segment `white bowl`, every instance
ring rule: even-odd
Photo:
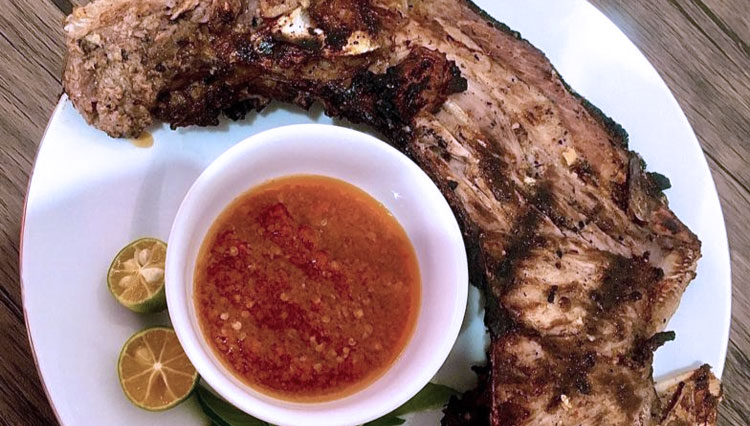
[[[166,263],[166,293],[172,324],[186,353],[205,381],[224,398],[242,410],[264,421],[281,426],[337,426],[358,425],[385,415],[408,400],[430,381],[446,359],[458,335],[467,302],[468,282],[467,260],[461,232],[450,208],[440,192],[423,171],[405,156],[387,144],[369,135],[340,127],[321,125],[297,125],[279,128],[258,134],[236,145],[223,154],[202,173],[183,200],[170,233]],[[400,356],[384,375],[359,392],[337,400],[319,403],[294,403],[273,398],[246,385],[225,368],[205,341],[199,325],[193,300],[193,277],[196,259],[205,235],[216,218],[233,199],[250,189],[271,179],[296,174],[315,174],[341,179],[362,189],[386,206],[404,228],[416,251],[421,275],[421,306],[413,336]]]

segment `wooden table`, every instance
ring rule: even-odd
[[[748,0],[591,0],[605,13],[638,45],[660,72],[684,109],[700,140],[717,184],[723,207],[731,246],[734,290],[733,319],[728,359],[723,377],[726,395],[721,411],[721,424],[742,426],[750,425],[750,45],[750,16]],[[24,322],[18,272],[19,230],[24,198],[37,147],[48,119],[61,93],[60,79],[63,49],[61,21],[80,0],[0,0],[0,170],[0,341],[0,425],[48,425],[57,424],[41,386],[29,347]]]

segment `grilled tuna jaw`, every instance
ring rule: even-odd
[[[487,323],[494,339],[484,383],[487,396],[469,398],[489,407],[462,410],[475,420],[501,424],[595,424],[605,418],[612,424],[658,424],[662,407],[651,383],[651,351],[667,338],[660,333],[695,273],[701,243],[669,210],[656,179],[645,171],[639,157],[626,149],[627,137],[617,125],[571,91],[540,52],[501,25],[490,21],[465,0],[311,0],[145,1],[99,0],[75,11],[66,24],[68,55],[64,78],[65,91],[88,122],[115,136],[136,136],[156,118],[176,126],[217,124],[221,114],[237,119],[275,99],[306,107],[321,101],[328,114],[371,125],[415,159],[442,190],[462,224],[471,262],[472,280],[486,291]]]

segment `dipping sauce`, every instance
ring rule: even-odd
[[[415,252],[404,230],[384,206],[361,190],[340,180],[318,176],[294,176],[270,181],[236,198],[216,220],[201,247],[195,275],[195,303],[204,336],[224,364],[244,382],[262,392],[278,398],[303,402],[324,401],[346,396],[363,388],[382,375],[401,353],[414,331],[420,300],[420,276]]]

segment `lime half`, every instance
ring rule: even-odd
[[[185,354],[173,329],[165,327],[154,327],[138,332],[129,338],[122,349],[118,361],[118,375],[123,391],[131,402],[140,408],[152,411],[161,411],[174,407],[189,397],[198,382],[198,373]]]
[[[107,276],[107,281],[109,289],[116,299],[125,307],[135,312],[142,313],[153,313],[162,311],[167,307],[164,285],[164,273],[167,244],[156,238],[143,238],[132,242],[126,246],[116,255],[111,264]]]

